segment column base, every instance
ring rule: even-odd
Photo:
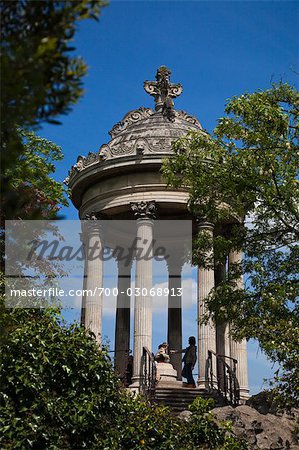
[[[208,383],[206,379],[198,379],[197,381],[197,385],[198,389],[203,390],[208,390],[209,386],[208,387]]]
[[[134,378],[132,379],[132,383],[133,384],[129,385],[128,390],[134,394],[136,394],[136,395],[140,393],[140,388],[141,384],[140,382],[140,378]]]
[[[240,388],[240,402],[241,404],[245,404],[248,399],[250,398],[249,389],[247,388]]]

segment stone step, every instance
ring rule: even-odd
[[[191,398],[195,398],[198,396],[202,396],[204,399],[212,396],[207,393],[203,393],[197,390],[195,390],[192,392],[188,392],[165,390],[158,390],[157,388],[156,393],[156,397],[162,398],[163,397],[184,398],[188,399]]]
[[[219,399],[219,396],[215,395],[210,395],[208,394],[204,395],[199,393],[194,395],[178,395],[170,394],[162,393],[164,394],[157,393],[159,394],[156,394],[155,398],[160,399],[164,398],[172,400],[171,399],[185,400],[187,401],[191,400],[192,401],[199,396],[200,396],[205,399],[212,398],[216,401]]]
[[[201,395],[206,396],[210,394],[201,391],[197,389],[188,390],[186,389],[175,390],[173,389],[161,389],[157,388],[156,391],[156,393],[163,394],[163,393],[167,394],[180,395],[186,396],[190,395],[194,395],[196,396]]]
[[[178,388],[168,388],[156,387],[155,400],[158,404],[167,406],[171,408],[174,413],[178,413],[189,408],[187,407],[199,396],[206,399],[213,397],[216,401],[216,405],[220,405],[219,399],[214,395],[195,388],[186,388],[182,387]]]

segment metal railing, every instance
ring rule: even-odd
[[[225,403],[234,406],[238,406],[240,398],[240,390],[239,383],[236,376],[236,370],[237,360],[227,356],[218,354],[211,350],[209,350],[206,371],[206,378],[208,382],[208,387],[210,391],[217,391],[219,396],[223,399]],[[226,359],[230,361],[229,364]]]
[[[142,361],[141,366],[141,376],[140,389],[143,396],[149,400],[153,400],[155,398],[156,380],[156,366],[155,362],[154,355],[147,347],[143,347]]]

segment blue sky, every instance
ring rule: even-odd
[[[85,95],[68,116],[61,117],[62,126],[45,125],[39,134],[62,146],[65,159],[57,165],[56,179],[63,180],[79,154],[85,155],[90,151],[97,151],[100,146],[109,141],[108,131],[130,110],[143,106],[153,107],[153,99],[143,91],[143,80],[153,80],[157,68],[164,63],[172,70],[172,81],[181,83],[184,88],[183,94],[175,101],[176,107],[197,116],[204,128],[211,131],[223,113],[225,102],[234,95],[270,87],[271,82],[287,81],[294,85],[299,78],[294,71],[299,72],[299,6],[297,2],[281,1],[230,1],[192,1],[159,2],[149,1],[113,1],[104,11],[98,23],[90,21],[80,24],[75,43],[78,53],[88,62],[89,72],[84,81]],[[262,356],[256,358],[257,344],[249,343],[249,364],[250,382],[253,392],[260,390],[263,378],[271,373],[270,365]],[[74,206],[63,210],[64,217],[68,219],[78,218]],[[106,318],[106,329],[108,337],[113,336],[113,319]]]

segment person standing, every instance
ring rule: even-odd
[[[193,372],[197,359],[197,353],[196,340],[194,336],[190,336],[188,342],[189,342],[189,346],[185,349],[179,350],[170,350],[170,353],[184,353],[183,362],[184,362],[184,366],[182,372],[182,377],[186,378],[188,387],[196,387],[195,381],[193,377],[192,370]]]

